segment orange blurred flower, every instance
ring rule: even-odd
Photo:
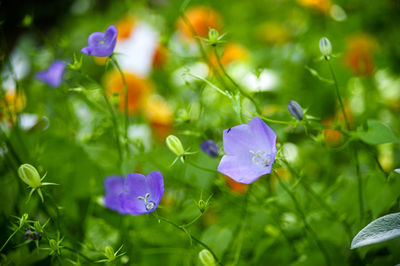
[[[235,61],[244,61],[248,58],[248,54],[249,54],[248,50],[242,46],[236,43],[229,43],[225,45],[223,54],[220,58],[222,65],[225,66]],[[213,54],[210,59],[211,63],[216,66],[218,65],[216,56]]]
[[[130,37],[131,34],[133,29],[134,29],[135,20],[132,16],[128,15],[127,15],[115,23],[115,25],[118,31],[118,34],[117,39],[125,39],[129,37]]]
[[[184,15],[188,20],[193,28],[196,35],[204,38],[208,37],[209,28],[213,28],[219,31],[221,30],[222,20],[221,15],[217,12],[209,7],[201,6],[196,6],[198,7],[193,7],[187,10]],[[192,33],[192,29],[186,24],[184,20],[179,19],[177,23],[177,28],[181,35],[186,37],[190,39],[194,38]]]
[[[226,175],[222,175],[224,178],[225,182],[230,189],[234,192],[240,194],[245,194],[248,190],[249,185],[237,182],[228,176]]]
[[[158,96],[153,96],[148,99],[145,109],[145,114],[151,126],[153,131],[156,135],[158,137],[163,140],[170,134],[172,130],[173,118],[173,110],[166,101],[162,98]]]
[[[262,41],[268,44],[284,44],[290,41],[290,40],[292,36],[291,32],[281,23],[272,21],[268,21],[263,23],[257,27],[256,32],[258,38]]]
[[[326,145],[330,147],[338,147],[343,141],[343,136],[341,131],[340,130],[332,129],[325,129],[323,132],[325,140]],[[345,123],[345,120],[342,112],[339,106],[338,114],[334,117],[330,116],[323,121],[324,126],[333,126],[335,120],[340,122],[341,123]],[[353,126],[353,116],[349,109],[349,108],[346,104],[344,107],[346,114],[351,129]]]
[[[130,115],[135,114],[139,110],[144,107],[150,95],[154,89],[153,84],[149,80],[141,78],[129,73],[124,73],[127,85],[128,95],[128,110]],[[116,93],[119,94],[119,99],[118,106],[122,113],[125,107],[125,96],[124,87],[121,76],[118,71],[114,71],[106,74],[104,79],[105,86],[107,90],[107,94],[111,97]]]
[[[16,114],[20,112],[24,109],[26,100],[24,95],[20,93],[18,95],[13,91],[6,91],[5,96],[4,94],[0,100],[0,120],[4,120],[3,119],[7,121],[11,124],[13,123],[13,119]]]
[[[375,38],[365,34],[357,34],[348,38],[347,43],[347,49],[345,53],[345,61],[347,66],[357,75],[371,75],[375,67],[373,57],[374,53],[378,50],[379,45]]]
[[[168,58],[168,51],[166,47],[164,45],[160,44],[159,44],[156,49],[154,55],[152,65],[155,68],[162,68],[166,62]]]
[[[297,0],[298,3],[303,6],[309,8],[314,9],[320,11],[324,13],[329,13],[330,9],[332,6],[333,5],[331,1],[329,0]]]

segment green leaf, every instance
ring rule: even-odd
[[[381,122],[376,120],[368,120],[367,123],[368,127],[368,131],[363,131],[363,130],[359,128],[357,132],[357,133],[361,140],[369,144],[374,145],[388,143],[399,143],[399,139],[398,138],[393,132],[390,128]]]
[[[393,213],[379,218],[373,221],[361,230],[354,238],[351,244],[352,249],[372,244],[383,242],[400,236],[400,213]]]

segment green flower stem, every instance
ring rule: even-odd
[[[227,72],[221,62],[221,60],[216,47],[214,47],[214,53],[217,59],[217,62],[220,68],[224,74],[228,79],[238,90],[242,95],[250,100],[254,105],[257,111],[257,113],[261,114],[261,110],[256,101],[234,80]]]
[[[197,216],[191,221],[185,224],[181,225],[181,226],[186,228],[190,226],[196,222],[196,221],[202,217],[204,213],[201,213]]]
[[[78,255],[83,258],[87,261],[91,263],[95,263],[96,262],[92,260],[85,255],[81,253],[81,252],[69,247],[65,246],[63,246],[63,249],[67,250]]]
[[[326,263],[326,265],[330,266],[331,264],[328,253],[315,231],[314,231],[308,223],[305,215],[301,207],[294,194],[282,181],[279,176],[279,175],[275,174],[276,177],[280,185],[288,194],[292,200],[296,209],[300,216],[303,221],[304,225],[306,229],[314,239],[324,258]]]
[[[98,85],[102,90],[103,97],[110,114],[113,125],[114,132],[117,150],[118,151],[120,167],[122,164],[122,158],[123,160],[122,152],[119,135],[119,126],[117,118],[112,106],[107,96],[106,89],[100,84],[89,76],[78,71],[79,74],[81,75],[85,78]]]
[[[125,141],[126,149],[127,154],[129,154],[129,148],[128,135],[129,119],[128,100],[128,89],[126,79],[124,74],[119,64],[114,55],[112,55],[111,58],[113,63],[117,69],[120,74],[123,84],[124,88],[123,88],[125,93],[124,104],[125,125],[124,132]]]
[[[194,167],[199,169],[205,171],[213,173],[220,173],[217,170],[213,169],[206,168],[198,165],[195,163],[191,161],[187,160],[186,162]]]
[[[359,203],[360,221],[360,226],[362,226],[363,225],[364,211],[363,192],[362,194],[363,188],[362,176],[361,174],[357,148],[353,144],[353,150],[354,158],[356,166],[356,171],[358,183],[358,199]]]
[[[195,40],[203,58],[203,59],[206,63],[213,73],[214,75],[224,87],[227,87],[224,81],[211,63],[203,46],[201,42],[200,38],[198,38],[197,34],[193,26],[184,14],[182,11],[181,14],[182,19],[184,22],[188,27],[191,32],[192,35],[195,36]]]
[[[340,215],[330,207],[320,195],[313,190],[293,167],[289,164],[287,160],[282,160],[283,162],[292,174],[297,177],[298,183],[302,185],[305,190],[313,197],[317,200],[315,201],[318,202],[325,211],[333,218],[337,219]],[[341,220],[342,224],[345,230],[350,241],[353,237],[351,230],[351,227],[347,220]]]
[[[331,75],[334,81],[337,97],[338,98],[341,109],[341,110],[343,114],[347,129],[350,130],[350,126],[349,121],[347,117],[347,115],[345,111],[343,102],[341,97],[339,88],[337,80],[330,62],[329,60],[326,60],[328,64]]]
[[[244,203],[241,213],[241,218],[240,218],[242,222],[239,229],[237,247],[234,254],[234,259],[232,263],[230,264],[233,266],[237,264],[239,260],[243,244],[244,232],[246,225],[248,213],[249,197],[251,191],[252,185],[251,183],[247,192],[245,196]]]
[[[258,116],[263,120],[267,122],[280,124],[284,124],[289,125],[293,123],[289,121],[284,121],[271,119],[261,115],[262,114],[256,114],[252,112],[246,110],[246,112],[247,112],[253,115]]]
[[[0,253],[1,252],[12,238],[23,226],[23,224],[19,226],[18,227],[9,237],[0,249]]]
[[[192,239],[200,245],[209,250],[214,257],[216,261],[219,265],[222,265],[222,263],[220,262],[215,254],[209,246],[197,238],[192,235],[186,230],[184,226],[181,226],[168,219],[161,216],[157,216],[158,219],[163,221],[171,225],[185,233],[189,235],[191,239]]]

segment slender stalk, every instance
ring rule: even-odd
[[[223,265],[222,264],[218,259],[216,255],[209,246],[200,240],[189,233],[184,227],[179,225],[168,219],[161,216],[158,216],[158,219],[163,221],[171,225],[189,235],[191,238],[192,239],[200,245],[209,250],[211,254],[212,254],[219,265]]]
[[[23,226],[19,226],[9,237],[0,249],[0,253],[1,252],[12,238],[22,227]]]
[[[312,237],[313,237],[325,260],[327,266],[331,265],[331,264],[328,253],[315,231],[314,231],[308,223],[305,215],[293,192],[281,181],[280,177],[276,174],[275,175],[279,183],[282,187],[288,194],[292,200],[296,209],[300,216],[303,221],[305,227],[309,232]]]
[[[127,154],[129,154],[129,148],[128,135],[129,119],[128,100],[129,99],[128,94],[128,89],[126,79],[124,74],[118,62],[115,57],[116,56],[111,56],[112,61],[115,66],[120,74],[122,81],[123,85],[125,94],[124,101],[124,105],[125,125],[124,131],[125,143],[126,141],[125,146]]]
[[[358,150],[354,146],[353,144],[354,158],[356,165],[356,171],[358,183],[358,199],[359,203],[360,221],[360,225],[362,226],[364,215],[364,210],[363,195],[362,193],[363,189],[362,178],[361,174],[359,161],[358,156]]]
[[[216,47],[214,47],[214,53],[217,59],[217,62],[220,68],[224,74],[228,79],[239,91],[242,95],[250,100],[254,105],[257,111],[257,113],[261,114],[261,110],[258,105],[256,101],[245,91],[241,88],[241,87],[227,72],[221,62],[221,60]]]
[[[349,130],[350,128],[349,120],[348,119],[345,111],[343,102],[341,96],[337,80],[330,62],[328,59],[327,61],[329,68],[331,74],[334,81],[337,97],[338,98],[341,109],[341,110],[343,114],[347,129]]]
[[[89,258],[85,255],[81,253],[81,252],[69,247],[65,246],[62,247],[67,250],[77,254],[83,258],[87,261],[91,263],[95,263],[94,261]]]
[[[201,170],[213,173],[220,173],[217,170],[206,168],[198,165],[192,162],[187,160],[186,162],[191,165]]]

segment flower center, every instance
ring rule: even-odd
[[[144,200],[144,204],[147,211],[148,211],[152,210],[155,206],[156,205],[155,202],[151,201],[147,201],[149,200],[147,198],[151,195],[148,193],[146,193],[145,197],[140,196],[136,197],[140,200]]]
[[[253,155],[252,160],[253,164],[261,166],[268,167],[269,165],[271,160],[270,159],[271,155],[266,153],[265,151],[260,150],[256,152],[252,151],[250,151]]]

